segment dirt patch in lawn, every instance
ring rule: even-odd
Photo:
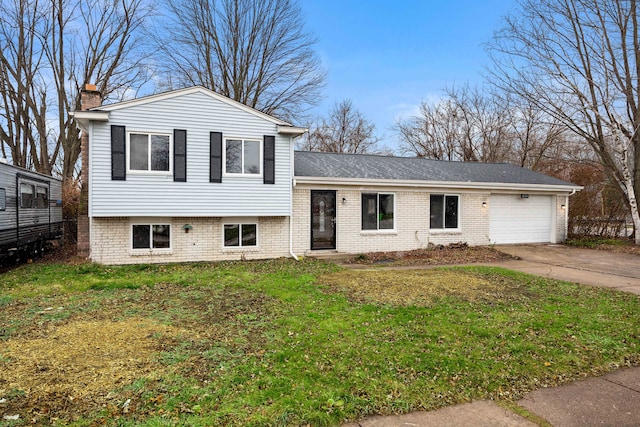
[[[327,274],[320,276],[318,280],[319,284],[328,286],[331,291],[343,293],[352,301],[367,303],[377,303],[401,306],[427,306],[442,298],[453,297],[472,302],[476,301],[489,302],[512,302],[525,300],[533,296],[526,292],[522,283],[502,276],[483,275],[465,271],[443,270],[431,270],[350,270]]]
[[[21,337],[10,339],[3,343],[0,377],[0,397],[8,401],[0,407],[0,412],[11,415],[12,409],[23,409],[26,402],[32,409],[32,413],[42,414],[55,413],[58,418],[68,411],[76,413],[77,409],[89,405],[103,404],[110,400],[110,391],[129,384],[138,378],[156,373],[164,368],[154,359],[154,354],[185,331],[169,326],[160,324],[149,319],[134,318],[121,321],[73,321],[43,332],[37,337]]]
[[[493,262],[513,259],[513,257],[503,253],[491,247],[483,246],[477,246],[471,247],[464,243],[456,243],[445,246],[443,245],[431,245],[426,248],[409,251],[375,252],[360,254],[345,264],[359,264],[372,265],[381,264],[399,266],[422,265],[442,265],[465,264],[487,262]]]
[[[203,384],[216,375],[221,365],[233,363],[239,355],[259,355],[265,339],[263,319],[274,317],[270,309],[276,304],[263,294],[239,288],[210,285],[205,287],[159,284],[153,287],[89,292],[67,296],[44,297],[26,301],[10,301],[0,307],[0,426],[5,416],[19,416],[19,422],[46,425],[57,422],[64,424],[82,417],[94,417],[103,410],[106,417],[141,417],[152,413],[156,401],[145,396],[162,396],[166,382],[175,377],[184,377]],[[175,407],[176,414],[190,409]]]

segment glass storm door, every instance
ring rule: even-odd
[[[336,191],[321,191],[311,190],[311,250],[322,249],[336,249],[336,219],[335,215],[336,207]]]

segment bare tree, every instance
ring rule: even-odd
[[[538,171],[553,172],[557,165],[561,165],[568,161],[573,161],[583,157],[581,152],[575,150],[578,146],[574,139],[558,121],[544,113],[537,107],[525,99],[514,99],[508,95],[501,97],[506,108],[506,113],[509,117],[507,130],[509,151],[505,160],[523,167]]]
[[[506,141],[508,123],[508,115],[503,105],[494,98],[486,95],[479,89],[466,86],[460,89],[453,88],[445,90],[445,97],[433,104],[422,102],[418,116],[397,120],[396,130],[399,134],[401,145],[404,151],[422,157],[427,157],[444,160],[475,161],[502,161],[506,158],[509,147]]]
[[[374,133],[376,127],[359,112],[353,105],[352,100],[345,100],[334,105],[327,118],[323,118],[311,125],[306,138],[301,141],[300,149],[311,151],[359,154],[376,152],[378,140]]]
[[[413,117],[397,119],[395,129],[399,136],[401,149],[406,153],[439,160],[457,160],[456,138],[457,122],[452,118],[456,117],[453,103],[449,99],[445,99],[436,103],[431,104],[423,101],[419,108],[419,114]]]
[[[636,196],[640,188],[640,92],[640,27],[636,1],[617,0],[528,0],[522,2],[519,15],[507,18],[504,28],[496,34],[489,46],[489,51],[494,60],[493,80],[503,89],[526,99],[538,108],[556,119],[593,149],[602,165],[608,178],[620,188],[633,219],[636,244],[640,244],[640,218]]]
[[[419,115],[399,120],[396,125],[402,149],[406,152],[417,156],[445,160],[492,162],[508,162],[535,170],[552,171],[556,160],[566,159],[574,145],[560,124],[526,100],[493,91],[489,92],[465,86],[460,89],[451,88],[445,91],[445,97],[434,103],[421,103]]]
[[[181,0],[177,1],[167,1],[170,27],[161,32],[158,39],[165,57],[158,62],[164,64],[165,84],[171,88],[177,85],[202,85],[251,107],[286,120],[298,117],[318,101],[326,77],[314,49],[316,40],[304,30],[301,9],[294,0]]]
[[[14,164],[31,168],[49,175],[56,166],[65,180],[73,178],[80,152],[79,134],[69,111],[79,108],[79,88],[86,82],[96,83],[103,97],[119,99],[131,88],[139,86],[146,78],[141,61],[147,54],[138,34],[149,11],[140,0],[3,0],[0,18],[0,82],[3,88],[0,109],[0,138],[3,156],[10,157]]]

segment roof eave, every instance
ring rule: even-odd
[[[299,127],[278,125],[277,128],[277,133],[287,135],[293,136],[294,138],[302,135],[308,131],[308,129]]]
[[[296,184],[325,184],[355,186],[369,185],[370,186],[384,186],[434,188],[471,189],[505,190],[516,191],[552,192],[557,193],[572,193],[582,189],[584,187],[573,185],[531,184],[513,183],[441,181],[378,179],[349,178],[329,177],[318,177],[296,176],[294,177]]]
[[[87,131],[89,126],[89,121],[94,121],[107,122],[109,119],[109,112],[105,111],[80,110],[78,111],[73,111],[69,113],[72,117],[73,116],[78,127],[82,130]]]

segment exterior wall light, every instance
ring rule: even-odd
[[[482,208],[486,208],[488,205],[486,201],[483,201],[482,204]]]
[[[346,204],[347,200],[345,197],[342,197],[342,203],[345,204]]]
[[[184,231],[185,229],[185,233],[189,233],[189,231],[193,228],[192,225],[188,224],[186,224],[184,225],[183,226]]]
[[[560,210],[564,210],[562,211],[566,210],[566,205],[564,204],[562,204],[560,208],[562,209]]]

